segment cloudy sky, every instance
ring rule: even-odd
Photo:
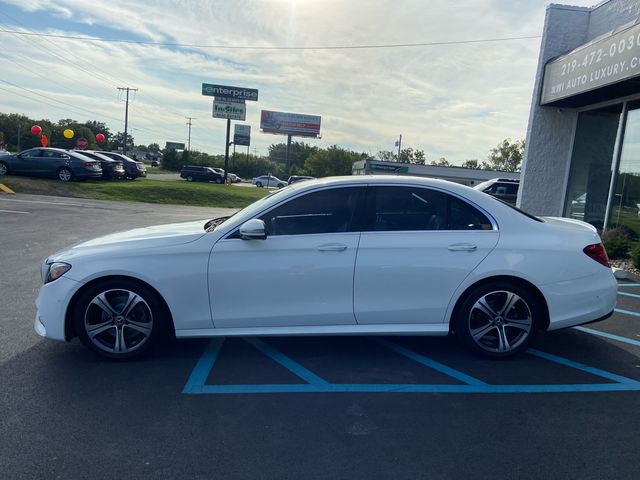
[[[124,130],[124,102],[119,97],[117,87],[139,88],[130,107],[130,124],[136,143],[187,142],[186,116],[193,117],[192,148],[215,154],[224,153],[225,120],[211,118],[211,98],[200,95],[202,82],[259,89],[259,102],[247,102],[247,124],[252,126],[252,148],[265,155],[269,145],[287,138],[259,133],[260,109],[321,115],[323,138],[309,142],[323,147],[335,144],[374,155],[378,150],[392,150],[400,133],[405,146],[425,150],[428,161],[444,157],[456,165],[467,159],[485,159],[490,148],[505,138],[519,139],[525,136],[540,39],[393,48],[321,49],[294,50],[290,47],[357,46],[464,41],[541,35],[547,0],[223,0],[194,1],[158,0],[0,0],[0,30],[187,45],[208,45],[204,48],[79,40],[0,32],[0,111],[22,113],[37,118],[105,121],[114,132]],[[566,3],[590,6],[595,0],[572,0]]]

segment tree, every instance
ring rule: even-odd
[[[384,161],[396,161],[397,156],[391,151],[386,150],[382,150],[377,153],[376,156],[379,160]]]
[[[283,166],[285,171],[289,166],[289,170],[293,166],[302,167],[309,156],[319,151],[317,147],[301,142],[294,141],[291,144],[287,161],[287,144],[283,143],[273,144],[269,146],[268,155],[270,160]]]
[[[164,154],[161,163],[163,169],[170,170],[179,171],[182,166],[182,160],[175,149],[168,149]]]
[[[525,144],[524,140],[515,141],[512,144],[510,139],[505,139],[489,152],[488,162],[482,162],[482,168],[486,170],[496,170],[508,172],[516,172],[520,171],[521,164],[524,152]]]
[[[474,159],[468,159],[470,160],[466,160],[462,163],[462,167],[465,168],[473,169],[477,169],[479,168],[479,164],[478,160]]]
[[[316,153],[309,156],[305,162],[304,167],[307,173],[316,177],[320,177],[342,175],[350,175],[352,171],[352,166],[354,162],[361,160],[361,154],[344,149],[334,145],[326,149],[321,149]]]
[[[443,157],[441,157],[438,161],[434,161],[436,160],[430,162],[430,165],[435,166],[450,166],[450,163]]]

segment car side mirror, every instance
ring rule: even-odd
[[[239,234],[241,239],[246,240],[251,240],[258,239],[263,240],[267,238],[265,225],[264,221],[256,218],[249,220],[242,224],[239,230]]]

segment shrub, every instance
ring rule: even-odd
[[[616,228],[608,230],[602,233],[601,238],[609,257],[612,258],[623,258],[627,256],[631,244],[628,232],[625,228],[617,227]]]

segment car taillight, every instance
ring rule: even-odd
[[[94,168],[98,165],[94,162],[84,162],[82,165],[83,167],[88,168]]]
[[[610,268],[608,256],[604,247],[602,243],[589,245],[582,250],[588,256],[599,263],[608,268]]]

